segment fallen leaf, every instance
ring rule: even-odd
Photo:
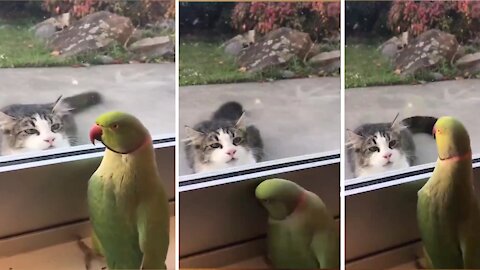
[[[397,69],[393,72],[397,75],[400,75],[401,73],[401,69]]]
[[[28,47],[29,48],[33,48],[34,45],[33,44],[29,44]]]
[[[242,67],[237,70],[240,72],[246,72],[247,70],[247,68],[246,67]]]
[[[464,78],[460,76],[458,76],[454,78],[456,79],[454,80],[463,80]]]
[[[50,55],[55,56],[59,56],[61,54],[60,51],[56,50],[52,51]]]

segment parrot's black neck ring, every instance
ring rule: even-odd
[[[471,160],[472,155],[471,151],[468,152],[462,155],[458,155],[445,158],[437,157],[442,161],[457,161],[464,160],[470,158]]]
[[[127,152],[122,152],[114,150],[107,145],[102,141],[101,141],[107,149],[115,153],[124,155],[125,154],[130,154],[136,151],[146,144],[146,143],[151,142],[151,140],[150,136],[146,136],[148,137],[136,147],[132,150]]]

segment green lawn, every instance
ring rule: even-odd
[[[240,70],[236,64],[234,58],[224,53],[222,48],[220,48],[220,42],[195,41],[180,41],[180,73],[179,80],[181,86],[190,85],[214,84],[244,82],[251,81],[263,81],[283,79],[282,69],[291,71],[295,74],[294,78],[307,77],[313,72],[311,67],[305,64],[300,60],[293,60],[287,67],[279,68],[274,68],[264,72],[258,73],[250,73]]]
[[[0,68],[29,67],[37,67],[64,66],[82,64],[99,64],[99,61],[94,54],[65,58],[51,55],[51,50],[47,49],[44,43],[34,37],[33,32],[28,30],[35,24],[27,21],[20,21],[18,22],[7,22],[8,24],[0,27]],[[109,48],[107,54],[115,59],[122,61],[127,61],[127,52],[120,46],[116,45]],[[0,25],[6,22],[0,21]]]
[[[458,70],[448,64],[443,64],[429,72],[416,74],[412,76],[403,77],[394,73],[394,69],[390,61],[377,50],[378,44],[373,44],[348,42],[345,51],[345,84],[346,88],[364,87],[371,86],[406,84],[416,84],[435,80],[430,72],[437,72],[442,74],[445,79],[454,79],[458,74]]]

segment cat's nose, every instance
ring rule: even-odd
[[[55,138],[54,137],[50,137],[46,139],[43,140],[46,142],[52,144],[55,140]]]
[[[236,151],[235,149],[229,149],[231,150],[227,151],[227,154],[233,157],[235,155]]]
[[[389,159],[392,155],[392,153],[388,153],[383,156],[385,159]]]

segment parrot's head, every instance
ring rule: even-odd
[[[96,140],[102,142],[105,146],[105,147],[114,152],[121,154],[127,154],[135,151],[148,141],[151,141],[148,131],[138,119],[130,114],[119,112],[108,112],[98,117],[95,124],[90,131],[90,141],[94,144]]]
[[[294,212],[304,195],[304,190],[300,186],[293,182],[282,179],[270,179],[264,181],[257,186],[255,194],[257,198],[269,213],[270,218],[277,220],[281,220],[284,219]]]
[[[470,139],[467,131],[461,122],[452,117],[442,117],[438,119],[434,126],[433,132],[436,142],[439,159],[444,160],[455,158],[459,158],[465,156],[471,157]]]

